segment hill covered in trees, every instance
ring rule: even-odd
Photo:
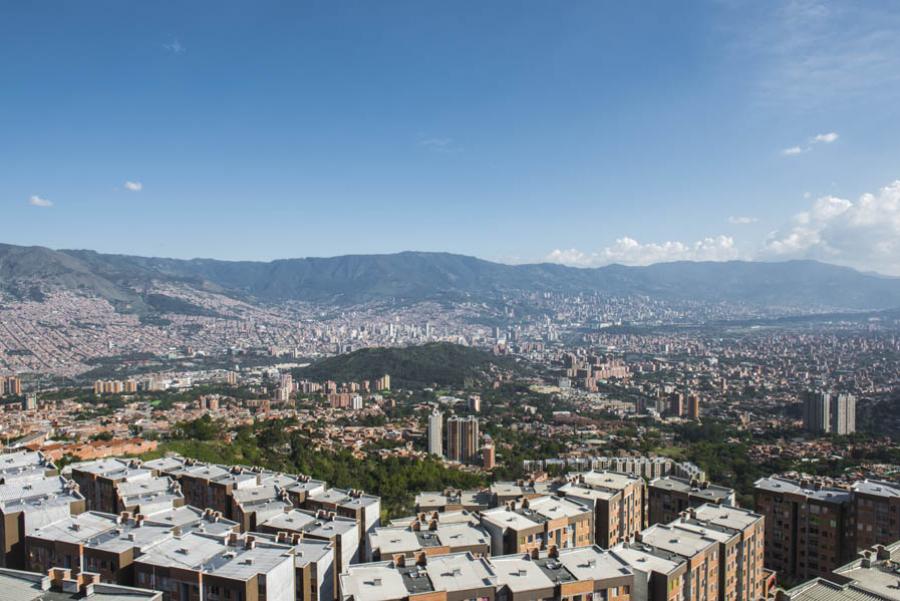
[[[294,376],[315,381],[330,380],[341,382],[374,379],[389,373],[394,387],[463,387],[475,382],[486,381],[501,372],[513,372],[519,375],[526,375],[530,371],[524,363],[508,357],[499,357],[482,350],[445,342],[437,342],[418,346],[395,348],[368,348],[324,359],[309,366],[294,371]]]

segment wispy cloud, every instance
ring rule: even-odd
[[[136,192],[140,192],[143,187],[143,183],[136,181],[126,181],[124,185],[125,189],[131,191]]]
[[[835,132],[829,132],[827,133],[818,134],[810,138],[805,146],[793,146],[782,150],[781,154],[785,156],[793,156],[805,153],[811,151],[815,145],[822,144],[830,144],[838,140],[839,134]]]
[[[29,198],[28,203],[32,206],[46,208],[51,207],[55,204],[53,202],[47,199],[41,197],[37,195],[34,195]]]
[[[731,36],[740,54],[754,61],[758,90],[763,101],[802,110],[834,102],[851,103],[867,98],[886,103],[900,97],[900,37],[896,33],[900,27],[900,13],[890,3],[858,2],[851,0],[787,0],[773,4],[758,3],[754,5],[761,18],[739,21],[744,25]]]
[[[451,153],[461,152],[461,147],[456,143],[454,139],[447,137],[434,137],[420,136],[416,145],[434,152]]]
[[[180,42],[178,39],[173,39],[173,40],[162,45],[163,49],[173,54],[179,55],[185,53],[186,49]]]
[[[732,216],[727,219],[728,223],[735,225],[747,225],[755,223],[759,221],[759,219],[755,217],[747,216]]]

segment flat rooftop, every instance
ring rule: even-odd
[[[555,585],[553,580],[533,560],[522,554],[494,557],[490,560],[497,577],[498,584],[507,586],[514,593],[543,589],[552,589]]]
[[[340,580],[340,589],[345,597],[351,597],[356,601],[389,601],[404,598],[409,595],[409,591],[400,572],[389,562],[373,563],[352,565],[348,566],[345,572],[339,576]]]
[[[476,558],[468,553],[459,553],[430,558],[425,568],[436,590],[445,591],[461,591],[494,586],[496,575],[486,560],[482,558]]]
[[[538,526],[544,521],[539,519],[531,519],[535,516],[528,516],[521,514],[516,511],[512,511],[504,507],[483,511],[482,516],[483,520],[503,529],[522,530],[533,528]]]
[[[162,542],[137,559],[136,563],[166,567],[174,567],[226,578],[245,581],[258,574],[266,574],[281,563],[287,561],[294,563],[290,545],[272,543],[264,539],[258,539],[254,546],[246,547],[242,538],[237,545],[227,545],[222,539],[201,534],[192,533]]]
[[[697,520],[708,522],[716,525],[742,531],[763,519],[763,516],[747,509],[730,506],[725,506],[713,504],[704,504],[694,508],[694,514]]]
[[[649,487],[664,490],[682,493],[716,503],[720,503],[733,497],[734,491],[730,488],[707,483],[697,484],[688,479],[674,476],[665,476],[653,480],[649,483]]]
[[[600,487],[613,490],[623,490],[629,486],[634,484],[640,482],[640,478],[636,476],[619,472],[609,471],[601,471],[594,470],[580,473],[575,475],[578,480],[583,479],[583,483],[590,487]]]
[[[699,533],[670,526],[657,524],[642,531],[640,535],[641,542],[688,558],[692,558],[699,553],[706,551],[712,545],[718,544],[716,539]]]
[[[579,499],[586,501],[593,505],[598,501],[608,501],[620,493],[621,491],[607,488],[593,488],[582,484],[574,483],[568,483],[559,488],[559,492],[565,495],[566,498]]]
[[[616,577],[630,576],[633,572],[626,561],[595,545],[594,546],[560,550],[558,559],[577,580],[599,580]]]
[[[444,546],[455,548],[467,547],[490,544],[490,536],[483,528],[464,523],[439,524],[436,530],[431,530],[426,527],[417,531],[409,527],[394,527],[376,528],[373,533],[369,535],[370,546],[384,554],[406,553],[428,548]]]
[[[803,486],[798,482],[782,478],[774,477],[766,477],[758,480],[754,483],[755,487],[762,490],[775,493],[803,495],[809,498],[824,502],[835,503],[840,503],[849,502],[851,498],[851,494],[848,490],[833,488],[823,488],[817,489]]]
[[[182,506],[169,508],[146,516],[146,521],[156,523],[163,524],[179,528],[183,534],[193,532],[222,537],[233,531],[238,526],[236,522],[212,515],[201,509],[191,506]]]
[[[69,601],[83,599],[94,601],[149,601],[162,598],[159,592],[123,586],[108,584],[94,584],[93,595],[86,597],[81,592],[75,593],[68,593],[57,590],[44,590],[50,587],[49,577],[45,575],[0,568],[0,599],[12,601]]]
[[[852,491],[864,494],[882,497],[887,499],[891,498],[900,499],[900,484],[891,482],[884,481],[870,480],[866,479],[857,482],[852,485]]]
[[[653,548],[637,543],[618,544],[611,549],[611,553],[636,570],[643,572],[653,572],[667,575],[672,573],[686,564],[686,559],[676,554]]]
[[[441,512],[438,515],[439,523],[444,525],[458,523],[466,523],[474,525],[479,524],[479,520],[476,515],[466,510],[455,510],[457,511]],[[418,515],[413,515],[392,519],[389,525],[392,527],[401,527],[408,526],[420,519]],[[426,523],[432,517],[430,512],[425,512]]]

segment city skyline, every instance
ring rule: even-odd
[[[55,10],[25,5],[5,7],[0,46],[9,58],[0,69],[9,91],[0,102],[7,139],[0,156],[10,168],[0,185],[6,228],[5,242],[143,255],[253,260],[422,250],[460,253],[508,263],[550,261],[582,266],[697,260],[811,258],[891,275],[900,274],[900,175],[896,145],[900,62],[895,31],[899,16],[886,3],[796,2],[779,5],[723,3],[646,8],[573,4],[565,7],[532,5],[523,12],[504,2],[485,6],[389,5],[263,5],[250,20],[233,6],[108,4]]]

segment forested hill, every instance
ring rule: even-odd
[[[304,368],[294,370],[295,377],[318,381],[331,380],[342,382],[371,380],[389,373],[393,387],[464,386],[468,382],[486,381],[499,372],[510,371],[520,375],[529,373],[528,366],[510,357],[498,357],[486,351],[445,342],[437,342],[418,346],[398,348],[368,348],[324,359]]]

